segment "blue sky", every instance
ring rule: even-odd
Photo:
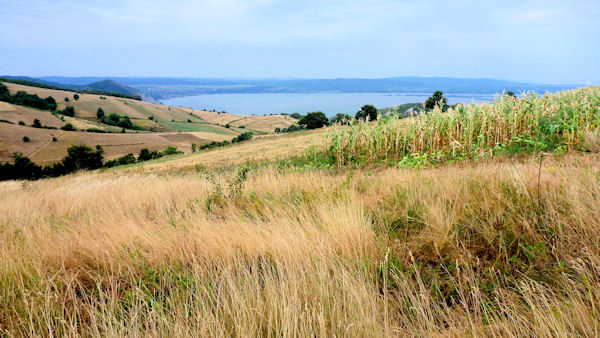
[[[600,82],[600,0],[577,1],[459,1],[312,0],[296,1],[274,0],[174,0],[170,1],[112,0],[101,1],[69,0],[0,0],[0,74],[11,75],[219,77],[265,78],[269,77],[320,78],[350,77],[439,76],[470,78],[494,78],[545,83],[583,84]]]

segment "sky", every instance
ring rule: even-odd
[[[403,76],[424,76],[470,78],[492,78],[539,83],[568,84],[600,84],[600,1],[507,0],[501,1],[461,0],[455,1],[329,0],[173,0],[167,1],[143,0],[0,0],[0,74],[34,76],[107,76],[245,78],[372,78]]]

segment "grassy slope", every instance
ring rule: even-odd
[[[272,132],[277,127],[287,127],[296,121],[286,116],[278,115],[260,117],[229,114],[223,114],[226,120],[213,118],[217,113],[198,111],[189,108],[168,106],[115,97],[86,94],[79,94],[80,100],[74,100],[72,92],[26,86],[9,83],[4,83],[13,95],[16,91],[23,90],[31,94],[37,94],[41,97],[53,96],[57,102],[59,111],[68,105],[75,107],[77,117],[88,119],[95,119],[97,110],[100,106],[108,114],[115,112],[121,115],[128,116],[137,124],[155,128],[160,131],[189,131],[185,123],[189,120],[195,123],[225,124],[232,120],[242,121],[248,128],[265,132]],[[212,126],[217,134],[223,129],[218,126]],[[64,101],[65,96],[70,99],[68,103]],[[149,120],[151,116],[156,120],[153,122]],[[204,131],[208,130],[210,126],[206,126]],[[233,122],[235,126],[240,125]]]
[[[312,145],[325,150],[350,129],[336,128],[262,137],[245,143],[122,169],[105,170],[34,182],[1,182],[0,192],[0,236],[0,284],[0,327],[8,334],[37,335],[51,332],[59,334],[256,336],[260,335],[445,336],[594,336],[600,327],[597,305],[600,301],[600,239],[597,235],[600,219],[600,156],[590,140],[583,140],[589,152],[574,151],[561,155],[511,157],[490,157],[416,170],[380,166],[376,156],[366,168],[356,169],[345,165],[329,169],[313,169],[306,165],[282,167],[272,160],[305,153]],[[245,182],[238,171],[243,165],[251,169]],[[415,119],[398,127],[406,130],[423,121]],[[313,163],[310,157],[321,154],[312,150],[302,164]],[[361,143],[375,151],[379,144]],[[357,146],[347,150],[359,155]]]
[[[0,102],[0,120],[10,121],[15,124],[0,122],[0,161],[9,161],[13,152],[22,152],[40,164],[46,164],[58,161],[64,157],[70,142],[87,144],[91,146],[104,145],[107,159],[124,155],[130,152],[138,152],[142,148],[148,148],[152,150],[161,150],[170,145],[174,145],[187,152],[191,152],[191,143],[203,144],[212,141],[230,140],[239,134],[250,129],[226,128],[210,118],[214,113],[197,111],[187,108],[165,106],[121,98],[87,94],[79,94],[79,100],[74,100],[72,92],[19,85],[6,82],[6,85],[13,94],[21,90],[44,97],[51,96],[57,101],[59,111],[68,105],[75,107],[76,117],[63,116],[62,120],[49,112]],[[114,112],[131,117],[133,124],[162,133],[151,135],[146,133],[125,136],[120,134],[102,134],[81,132],[75,133],[22,127],[17,125],[20,120],[30,126],[37,117],[43,125],[60,127],[69,122],[81,130],[93,128],[114,132],[120,132],[121,128],[103,125],[97,121],[96,114],[98,107],[102,107],[106,114]],[[276,126],[289,126],[292,122],[288,117],[280,116],[258,117],[248,117],[226,114],[231,119],[242,119],[257,132],[267,131],[272,132]],[[22,140],[23,136],[27,136],[33,141],[25,144]],[[184,132],[180,136],[172,135],[168,131]],[[51,142],[52,138],[61,135],[58,142]],[[64,101],[65,97],[70,98],[68,103]],[[155,120],[150,120],[151,115]]]

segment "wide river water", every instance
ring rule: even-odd
[[[224,111],[229,113],[251,115],[262,115],[280,113],[292,113],[297,112],[302,114],[314,111],[321,111],[330,116],[340,113],[354,114],[362,105],[371,104],[379,108],[390,107],[406,103],[423,102],[432,94],[394,93],[331,93],[297,94],[210,94],[184,97],[162,100],[164,104],[174,106],[182,106],[197,109]],[[491,94],[446,94],[449,105],[461,102],[466,104],[488,102],[493,100],[495,95]]]

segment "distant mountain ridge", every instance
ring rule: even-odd
[[[468,79],[441,77],[395,77],[375,79],[347,78],[325,79],[260,79],[176,78],[154,77],[113,77],[109,79],[101,77],[68,77],[50,76],[37,79],[47,83],[67,85],[77,88],[89,87],[94,88],[109,88],[113,91],[130,95],[134,93],[142,96],[145,101],[157,100],[177,97],[207,94],[248,94],[271,93],[431,93],[439,89],[448,94],[496,94],[505,91],[521,92],[534,91],[540,93],[576,88],[576,85],[546,84],[539,84],[493,79]]]

